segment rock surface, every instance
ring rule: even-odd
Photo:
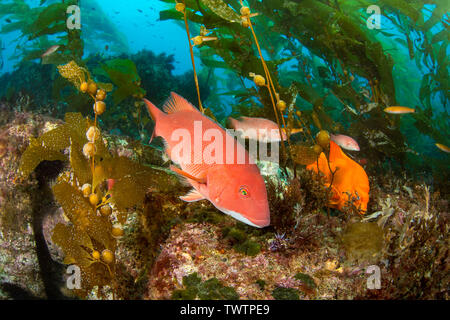
[[[444,272],[448,266],[448,202],[439,198],[439,194],[430,194],[429,188],[419,185],[406,187],[405,182],[394,178],[378,178],[373,184],[369,214],[375,215],[365,220],[377,221],[383,230],[383,248],[374,252],[366,250],[374,244],[370,235],[344,237],[349,226],[361,221],[361,217],[348,215],[328,216],[325,211],[303,212],[299,202],[284,214],[298,214],[295,226],[285,226],[288,233],[279,234],[274,226],[260,230],[246,226],[219,212],[206,201],[187,204],[178,199],[180,188],[174,194],[151,192],[150,209],[137,208],[130,211],[124,228],[125,236],[118,241],[116,272],[118,287],[114,297],[122,299],[171,299],[174,290],[184,289],[183,278],[196,272],[204,281],[215,278],[227,287],[233,288],[241,299],[274,299],[276,288],[289,288],[295,291],[301,299],[332,299],[397,298],[414,295],[420,298],[448,298],[448,278]],[[34,114],[9,111],[4,105],[0,105],[0,277],[0,299],[23,297],[46,298],[49,284],[45,274],[53,271],[46,268],[35,242],[41,232],[53,264],[63,263],[63,253],[51,240],[52,230],[57,223],[65,222],[62,211],[57,203],[41,204],[35,197],[42,192],[36,172],[24,181],[16,178],[20,155],[25,149],[31,136],[35,137],[57,126],[61,121]],[[137,150],[126,138],[108,137],[117,152],[135,159]],[[373,264],[381,271],[381,290],[370,289],[366,269]],[[235,238],[243,237],[252,242],[256,249],[248,254],[243,253],[235,239],[229,237],[230,229],[236,233]],[[106,288],[101,296],[95,289],[87,296],[91,299],[113,299],[111,288]],[[38,211],[42,218],[42,223],[36,236],[35,216]],[[280,179],[273,175],[277,170],[271,167],[267,172],[272,182]],[[289,199],[281,192],[278,196],[283,206]],[[71,292],[60,288],[65,296],[72,297]],[[50,191],[44,198],[51,202],[52,196]],[[349,245],[343,239],[357,239]],[[63,273],[55,275],[63,280]],[[353,261],[352,256],[361,258]]]

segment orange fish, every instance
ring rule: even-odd
[[[414,113],[415,111],[415,109],[407,107],[399,106],[393,106],[391,107],[386,108],[383,110],[387,113],[394,114],[401,114]]]
[[[251,159],[246,149],[221,127],[203,114],[185,99],[172,92],[171,96],[163,106],[164,113],[145,98],[144,101],[152,118],[155,122],[155,127],[152,138],[159,135],[164,139],[165,151],[174,163],[179,165],[181,169],[172,166],[171,169],[186,179],[193,188],[187,195],[180,198],[185,201],[190,202],[208,199],[216,208],[238,220],[252,226],[261,228],[270,225],[270,214],[265,183],[257,167]],[[211,148],[213,143],[216,147],[213,152]],[[203,141],[212,141],[207,144]]]
[[[350,197],[354,199],[353,203],[359,210],[362,215],[366,212],[369,199],[369,193],[370,189],[368,177],[363,168],[357,163],[344,154],[342,150],[337,144],[330,140],[330,148],[329,163],[332,171],[336,171],[332,183],[332,191],[333,195],[328,205],[331,207],[342,211]],[[328,166],[326,157],[324,153],[321,153],[317,163],[311,164],[307,166],[307,170],[313,170],[316,172],[319,170],[325,175],[328,187],[331,182],[332,175]]]
[[[450,148],[448,146],[438,143],[434,144],[442,151],[446,153],[450,153]]]

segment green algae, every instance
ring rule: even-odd
[[[231,228],[226,228],[222,229],[222,234],[225,240],[230,241],[233,246],[233,249],[238,252],[243,253],[250,256],[254,256],[258,254],[261,250],[261,245],[257,242],[249,238],[246,232],[235,227]]]
[[[141,79],[138,74],[135,63],[128,59],[115,59],[107,61],[101,67],[101,71],[99,68],[93,71],[100,74],[106,73],[107,77],[112,81],[117,88],[112,95],[114,103],[118,104],[128,97],[133,97],[140,98],[145,97],[146,91],[140,87]]]
[[[205,210],[196,210],[193,215],[193,216],[188,218],[186,222],[204,223],[205,222],[215,224],[219,224],[223,222],[227,219],[225,215],[222,213],[215,210],[211,208],[210,210],[209,208]]]
[[[234,245],[233,248],[238,252],[244,253],[245,254],[249,256],[254,256],[258,254],[261,250],[261,245],[258,243],[254,241],[250,240],[247,240],[242,243]]]
[[[238,300],[239,296],[234,289],[235,288],[225,286],[216,278],[212,278],[204,281],[199,277],[197,273],[193,273],[183,277],[183,286],[186,288],[182,290],[174,290],[172,294],[172,300],[193,300],[197,298],[201,300]]]
[[[359,262],[365,261],[372,262],[377,260],[383,248],[384,237],[383,230],[379,227],[377,223],[357,222],[358,223],[351,224],[347,227],[342,237],[342,242],[348,257],[350,260],[361,261]]]
[[[316,288],[316,285],[314,281],[311,276],[310,276],[306,274],[298,272],[293,278],[301,281],[308,287],[312,289]]]
[[[259,286],[260,290],[264,290],[265,286],[266,286],[266,282],[264,280],[260,279],[259,278],[256,282],[257,285]]]
[[[283,287],[276,287],[272,292],[272,296],[277,300],[298,300],[300,299],[298,291],[296,289]]]

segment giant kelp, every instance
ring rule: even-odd
[[[434,95],[446,106],[448,99],[447,85],[448,71],[445,54],[448,43],[445,36],[448,25],[444,2],[434,1],[435,7],[424,6],[423,2],[396,0],[378,1],[383,19],[393,20],[394,33],[368,28],[369,15],[365,10],[374,3],[367,1],[347,2],[343,3],[326,1],[280,1],[268,2],[248,1],[251,12],[260,14],[253,18],[256,34],[264,34],[261,44],[269,72],[273,79],[274,90],[289,106],[293,100],[294,104],[283,113],[293,123],[299,121],[305,128],[305,136],[311,127],[350,134],[358,139],[371,159],[380,160],[388,158],[404,161],[408,147],[401,131],[400,120],[391,118],[382,111],[386,106],[395,105],[399,97],[397,90],[402,85],[393,67],[400,62],[404,64],[403,41],[406,51],[415,59],[419,69],[427,70],[420,86],[420,100],[423,105],[416,114],[416,127],[423,133],[444,139],[438,132],[442,126],[435,123],[430,103]],[[252,80],[252,74],[265,74],[256,45],[252,45],[252,30],[243,18],[239,19],[242,3],[235,1],[186,1],[186,16],[198,29],[200,25],[210,31],[210,36],[217,37],[218,41],[209,41],[199,44],[197,52],[207,68],[224,68],[234,71],[239,78]],[[243,88],[229,93],[237,98],[239,113],[276,119],[267,90],[263,87],[249,87],[242,81]],[[160,12],[160,20],[182,20],[184,16],[173,8]],[[382,40],[388,38],[401,43],[400,48],[388,48]],[[413,102],[401,96],[400,101]],[[264,108],[257,108],[256,100]],[[302,109],[300,117],[295,110]]]
[[[400,56],[387,51],[364,26],[365,13],[353,4],[324,1],[275,1],[262,7],[259,1],[249,1],[253,12],[259,12],[260,16],[251,16],[254,26],[242,18],[242,5],[236,1],[202,1],[186,1],[186,16],[197,26],[202,23],[213,31],[209,34],[218,39],[196,45],[202,60],[209,70],[224,68],[231,70],[242,80],[242,89],[228,93],[239,103],[234,112],[276,119],[278,111],[283,115],[289,129],[297,125],[303,128],[303,141],[288,148],[294,168],[294,177],[290,175],[290,168],[285,169],[283,179],[269,178],[268,186],[272,228],[278,233],[268,245],[270,251],[280,251],[280,257],[287,251],[303,252],[313,234],[320,234],[315,243],[328,251],[327,241],[335,241],[334,233],[328,240],[313,227],[340,224],[348,216],[342,215],[335,219],[321,210],[330,197],[329,191],[318,176],[306,170],[295,171],[295,164],[306,165],[314,163],[322,150],[327,154],[329,149],[318,141],[324,130],[346,132],[356,136],[374,164],[387,157],[403,160],[407,147],[400,128],[406,122],[381,111],[399,97],[392,66]],[[124,234],[120,226],[126,222],[129,209],[133,207],[139,214],[144,205],[144,213],[141,217],[146,240],[130,240],[130,246],[146,252],[135,258],[148,266],[158,253],[160,240],[180,218],[179,213],[196,212],[191,219],[197,222],[224,222],[209,214],[211,207],[202,208],[202,204],[190,204],[189,209],[173,195],[173,178],[164,171],[110,152],[106,135],[85,135],[92,128],[98,129],[109,124],[112,128],[127,128],[138,124],[140,133],[149,119],[141,116],[139,102],[131,103],[131,110],[124,104],[145,94],[139,82],[158,83],[163,75],[170,74],[171,56],[151,56],[164,63],[145,68],[123,56],[96,64],[92,61],[70,62],[58,69],[66,84],[74,84],[74,96],[84,99],[90,111],[93,98],[95,103],[105,100],[107,87],[113,90],[111,95],[120,108],[121,117],[112,122],[113,116],[98,118],[100,114],[94,107],[95,119],[91,120],[78,113],[67,113],[64,124],[32,140],[23,157],[20,171],[25,176],[30,174],[42,160],[63,161],[67,166],[53,186],[54,197],[61,206],[68,221],[54,227],[52,241],[63,249],[66,264],[77,264],[82,270],[83,290],[76,292],[84,297],[94,287],[112,287],[114,294],[120,294],[115,282],[120,262],[116,259],[117,238]],[[400,277],[406,266],[420,265],[419,272],[410,272],[402,281],[402,294],[413,297],[431,275],[435,276],[445,265],[446,250],[436,244],[435,239],[441,243],[445,222],[428,215],[428,203],[425,218],[418,214],[405,222],[403,236],[382,231],[372,223],[359,223],[348,226],[342,241],[348,257],[357,260],[378,259],[384,235],[394,260],[401,263],[394,270]],[[446,138],[446,111],[439,122],[432,121],[437,113],[430,101],[443,97],[442,67],[431,71],[424,81],[435,85],[429,90],[420,90],[425,102],[410,119],[418,129],[437,140]],[[171,298],[210,299],[238,297],[232,287],[225,287],[215,278],[205,281],[194,274],[183,279],[184,290],[175,290]],[[263,258],[266,253],[263,231],[249,238],[239,225],[221,229],[223,237],[236,251]],[[421,21],[418,2],[389,1],[381,1],[384,14],[403,26]],[[416,48],[419,40],[412,40],[405,34],[409,55],[420,65],[430,64],[431,55]],[[299,299],[298,290],[277,285],[271,295],[278,299]],[[269,36],[260,39],[263,51],[253,47],[251,25],[257,33]],[[184,19],[178,10],[169,10],[161,13],[161,18]],[[298,272],[295,278],[314,288],[314,279]],[[432,41],[442,56],[442,35],[435,34]],[[285,101],[284,108],[274,108],[272,92]],[[145,87],[149,92],[170,87],[168,83]],[[421,258],[431,251],[437,267],[428,272],[431,258]],[[441,23],[440,9],[434,9],[433,20]],[[98,90],[88,90],[92,84],[105,94],[104,99],[97,98]],[[86,66],[90,63],[99,67],[89,74]],[[168,269],[168,260],[162,259],[159,269]],[[258,85],[263,74],[269,86]],[[408,291],[408,279],[414,283],[414,289]],[[317,23],[311,19],[317,7]],[[85,146],[94,143],[92,154]],[[145,282],[140,274],[134,281]],[[408,255],[404,255],[399,249],[407,248]],[[106,85],[98,81],[111,82],[116,86]],[[144,52],[139,57],[142,61],[147,56]],[[162,69],[153,77],[153,70]],[[136,118],[135,122],[128,121],[130,116]],[[303,223],[312,217],[314,222]],[[263,54],[267,63],[261,63]],[[431,225],[433,232],[425,230]],[[188,73],[186,82],[192,79]]]
[[[83,26],[83,39],[85,46],[90,52],[97,53],[107,51],[114,54],[125,53],[129,52],[129,44],[126,35],[113,22],[104,11],[97,0],[84,0],[80,2],[80,8],[82,12]]]
[[[67,113],[65,119],[65,124],[57,127],[32,140],[22,156],[19,171],[23,178],[28,177],[42,161],[64,161],[69,163],[69,168],[59,176],[52,189],[55,198],[61,206],[69,224],[58,223],[53,231],[52,240],[64,250],[66,264],[73,264],[79,267],[82,275],[81,286],[75,292],[84,297],[95,286],[102,288],[107,285],[113,290],[113,296],[117,291],[115,269],[116,264],[115,257],[116,239],[123,236],[123,226],[127,219],[128,208],[142,210],[145,195],[150,188],[170,184],[171,178],[168,174],[136,162],[126,157],[110,153],[98,127],[98,119],[106,109],[105,99],[107,94],[102,88],[102,84],[98,84],[91,79],[89,71],[72,62],[57,67],[61,76],[69,81],[80,93],[88,95],[94,100],[93,109],[95,116],[93,121],[77,113]]]
[[[107,249],[114,254],[116,243],[113,232],[115,222],[125,224],[128,208],[142,208],[144,197],[149,188],[153,187],[157,188],[159,184],[167,184],[168,179],[177,180],[162,171],[155,170],[124,157],[120,157],[109,153],[102,139],[96,140],[97,152],[97,161],[93,175],[90,164],[82,152],[82,146],[88,141],[85,134],[86,130],[92,125],[91,121],[78,114],[66,114],[66,123],[32,140],[21,158],[20,172],[23,177],[28,176],[40,162],[57,160],[66,161],[70,164],[68,170],[61,174],[53,188],[54,197],[62,207],[70,224],[58,224],[53,231],[53,241],[61,247],[65,254],[65,263],[70,264],[75,264],[81,268],[82,276],[82,290],[77,292],[83,296],[94,286],[112,285],[114,277],[114,264],[109,264],[98,258],[94,252],[102,252]],[[93,184],[93,194],[97,194],[98,203],[93,204],[83,191],[85,184]],[[108,190],[105,185],[106,179],[115,179],[115,185]],[[106,214],[102,207],[111,205],[115,208],[111,211],[112,216]],[[101,211],[102,215],[97,215]]]
[[[157,105],[162,104],[172,90],[185,97],[190,101],[195,101],[196,97],[191,71],[180,75],[174,75],[175,61],[174,56],[164,53],[156,54],[148,50],[143,50],[134,54],[106,57],[99,54],[91,55],[78,64],[85,69],[92,70],[91,79],[104,84],[109,83],[104,89],[113,90],[106,101],[111,104],[100,121],[104,130],[123,133],[130,137],[147,142],[152,129],[152,121],[142,106],[140,97],[145,90],[146,97]],[[51,113],[53,117],[64,119],[64,114],[68,112],[81,112],[84,116],[90,113],[92,106],[90,97],[79,92],[70,82],[58,75],[58,70],[52,65],[42,65],[33,61],[29,61],[20,65],[18,69],[0,76],[0,81],[5,85],[0,87],[0,97],[14,103],[22,95],[29,96],[33,103],[28,104],[26,111],[31,111],[39,113]],[[207,98],[212,90],[208,86],[215,83],[212,78],[208,82],[207,76],[200,75],[200,86],[202,97]],[[119,99],[117,104],[114,104],[114,98]],[[111,79],[105,69],[112,75]]]
[[[75,29],[71,30],[67,28],[66,22],[67,18],[66,13],[68,6],[73,5],[79,5],[78,0],[66,1],[45,4],[46,1],[41,1],[41,5],[37,7],[30,7],[24,0],[15,0],[11,2],[3,4],[0,12],[2,17],[7,17],[14,22],[7,25],[2,28],[1,33],[9,33],[13,31],[20,31],[23,44],[18,46],[24,49],[19,51],[25,61],[40,58],[51,45],[59,45],[58,50],[52,56],[52,61],[57,61],[60,63],[67,62],[73,59],[80,59],[83,54],[83,44],[81,38],[81,31]],[[58,35],[62,37],[55,43],[49,40],[49,36],[53,36]],[[28,42],[32,44],[25,46],[24,44]],[[50,63],[50,60],[46,60],[45,63]]]
[[[128,59],[113,59],[105,62],[100,68],[95,70],[98,74],[103,75],[110,79],[114,83],[117,88],[113,93],[112,97],[115,104],[118,104],[128,97],[140,98],[141,100],[145,95],[146,91],[140,88],[141,80],[138,74],[135,63]]]
[[[5,34],[17,31],[21,33],[16,49],[16,59],[21,60],[31,60],[40,58],[51,45],[59,45],[58,50],[48,58],[44,59],[43,63],[63,63],[72,60],[80,61],[83,55],[86,41],[90,46],[101,41],[106,41],[114,52],[122,52],[127,51],[128,46],[124,37],[105,16],[98,6],[95,0],[82,1],[76,0],[65,1],[55,0],[48,0],[40,1],[39,6],[33,7],[23,0],[13,0],[0,4],[0,17],[8,18],[12,22],[2,27],[1,33]],[[68,29],[67,24],[68,15],[67,10],[72,4],[82,8],[89,6],[90,10],[83,11],[83,35],[81,39],[81,29]]]
[[[30,61],[40,59],[41,64],[48,64],[55,65],[67,63],[73,61],[82,66],[86,66],[87,59],[83,56],[86,50],[86,44],[105,42],[111,47],[112,52],[122,52],[127,51],[127,43],[123,36],[105,16],[94,0],[84,1],[82,7],[89,5],[91,10],[83,10],[83,30],[68,27],[68,20],[71,15],[66,12],[70,6],[82,6],[79,0],[65,1],[41,1],[39,6],[33,7],[22,0],[15,0],[0,5],[0,17],[6,17],[13,22],[2,27],[1,33],[5,34],[17,31],[21,33],[17,43],[14,59],[19,60],[19,66],[25,64],[26,68],[31,67]],[[43,79],[46,86],[52,86],[47,95],[51,92],[53,100],[67,103],[68,111],[78,111],[87,114],[88,99],[72,89],[64,79],[56,76],[54,67],[45,69],[51,80]],[[113,61],[105,63],[105,71],[108,76],[108,82],[114,82],[117,88],[113,95],[115,103],[143,89],[133,87],[128,78],[120,77],[133,69],[123,70],[124,63],[118,64]],[[10,90],[16,90],[16,83],[9,83]],[[130,75],[134,81],[137,76],[136,72]],[[128,65],[132,65],[132,61],[127,61]]]

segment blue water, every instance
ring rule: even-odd
[[[82,33],[85,40],[85,57],[93,53],[115,56],[121,53],[133,54],[143,49],[148,49],[158,54],[163,53],[173,55],[175,59],[173,74],[181,74],[192,69],[189,50],[185,28],[182,22],[166,21],[159,21],[159,11],[174,7],[175,2],[168,3],[158,0],[135,0],[131,1],[115,0],[81,0],[81,17]],[[383,44],[383,48],[388,52],[398,56],[403,55],[404,59],[396,60],[393,72],[398,104],[413,107],[422,105],[419,96],[420,86],[424,71],[419,69],[414,60],[409,59],[408,50],[394,41],[394,37],[405,38],[396,29],[389,20],[383,17],[381,21],[382,31],[393,34],[393,38],[386,37],[380,32],[374,31],[376,38]],[[0,53],[5,63],[0,73],[11,72],[20,60],[14,59],[16,45],[28,45],[24,39],[18,39],[21,33],[15,32],[8,34],[0,34],[1,45],[5,49]],[[219,83],[217,94],[221,95],[220,99],[224,105],[219,110],[224,111],[223,116],[227,116],[231,111],[231,105],[236,103],[231,96],[220,94],[231,90],[240,82],[238,76],[232,72],[227,79],[222,69],[215,69],[215,74],[226,80]],[[103,21],[116,33],[111,37],[125,40],[119,47],[115,47],[109,42],[87,36],[95,31],[90,26],[95,25],[97,19]],[[428,153],[433,142],[427,136],[405,135],[409,144],[414,144],[421,153]],[[433,96],[432,105],[436,114],[444,109],[439,94]],[[26,3],[32,6],[38,6],[41,0],[27,0]],[[434,9],[434,5],[427,5],[424,10],[430,17],[430,12]],[[195,36],[198,29],[196,25],[192,24],[191,37]],[[436,34],[444,27],[441,23],[431,33]],[[281,71],[288,70],[290,66],[289,62],[281,66]],[[9,23],[3,17],[0,21],[0,28]],[[200,71],[202,70],[200,59],[196,58],[196,63]],[[58,2],[61,0],[47,0],[45,4]],[[244,80],[247,87],[252,85],[250,81]],[[303,48],[304,54],[309,54],[307,49]],[[319,58],[317,63],[324,63]],[[310,107],[302,105],[303,109]],[[199,52],[196,47],[194,51]],[[408,131],[407,126],[404,131]]]
[[[88,1],[81,1],[81,15],[82,31],[84,21],[83,14],[84,10],[89,10],[98,12],[97,5],[102,12],[126,39],[129,50],[122,50],[126,53],[135,53],[143,49],[148,49],[156,53],[162,53],[173,54],[176,62],[173,73],[178,75],[192,69],[190,58],[186,32],[181,26],[171,21],[159,21],[159,11],[173,7],[173,4],[167,4],[157,0],[135,0],[131,1],[113,0],[90,0]],[[2,53],[5,64],[0,73],[11,72],[18,61],[12,59],[20,32],[15,32],[10,34],[1,34],[0,37],[5,48]],[[39,5],[40,0],[27,0],[26,3],[33,7]],[[95,52],[87,45],[85,55]],[[0,28],[9,23],[2,19],[0,22]],[[49,3],[58,1],[47,1]],[[142,10],[142,13],[137,10]]]

